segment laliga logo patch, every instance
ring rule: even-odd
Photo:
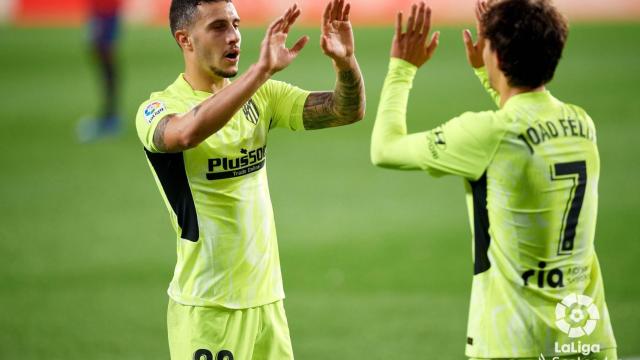
[[[570,294],[557,304],[556,309],[556,326],[563,332],[567,334],[571,338],[578,338],[586,335],[590,335],[595,329],[600,316],[598,309],[590,297],[582,295]]]
[[[145,108],[144,113],[145,120],[149,123],[151,123],[155,117],[159,115],[161,113],[166,110],[164,103],[163,103],[159,101],[155,101],[150,104]]]

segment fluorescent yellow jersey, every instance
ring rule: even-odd
[[[510,98],[499,111],[465,113],[429,131],[406,136],[406,106],[416,67],[399,59],[392,59],[383,90],[373,135],[372,155],[380,144],[386,144],[387,167],[423,169],[435,176],[453,174],[464,178],[473,237],[474,274],[471,294],[466,355],[475,358],[537,358],[541,355],[554,357],[583,352],[586,344],[592,345],[588,351],[595,353],[616,347],[605,300],[602,278],[594,247],[600,165],[594,123],[582,108],[560,102],[547,91],[523,93]],[[476,73],[497,102],[499,95],[490,89],[485,70]],[[404,139],[394,145],[394,139]]]
[[[149,165],[169,212],[172,224],[177,234],[177,265],[168,292],[171,299],[183,305],[204,306],[221,306],[232,309],[243,309],[271,303],[284,298],[275,226],[266,171],[268,130],[278,127],[299,130],[303,129],[302,116],[304,103],[309,93],[279,81],[268,80],[224,127],[194,148],[175,154],[160,153],[153,143],[153,135],[158,122],[168,114],[185,114],[212,95],[210,93],[193,90],[181,74],[175,82],[163,91],[154,93],[141,105],[136,118],[137,133],[144,146]]]

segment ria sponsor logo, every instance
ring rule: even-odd
[[[549,270],[545,270],[547,264],[544,262],[540,262],[539,265],[540,270],[527,270],[522,274],[522,278],[524,282],[524,286],[529,286],[531,278],[533,277],[534,281],[537,280],[537,285],[539,288],[543,288],[547,286],[554,288],[564,287],[564,274],[562,270],[557,268]]]
[[[264,166],[266,155],[266,144],[265,146],[249,151],[245,149],[240,150],[241,156],[234,158],[214,158],[208,160],[208,172],[206,176],[208,180],[215,180],[224,179],[246,175],[259,170]]]
[[[522,274],[523,286],[536,286],[539,288],[551,287],[549,288],[562,288],[567,285],[587,281],[590,275],[590,269],[588,266],[572,267],[564,270],[559,268],[547,269],[547,262],[539,262],[539,269],[531,269],[526,271]]]

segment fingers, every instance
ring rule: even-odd
[[[431,8],[427,7],[425,11],[424,18],[423,26],[421,30],[421,35],[426,39],[428,36],[430,30],[431,24]]]
[[[466,28],[463,32],[463,39],[465,47],[467,54],[468,55],[472,54],[475,50],[471,32],[467,29]]]
[[[323,17],[323,22],[340,21],[349,21],[349,18],[351,6],[350,3],[345,3],[345,0],[331,0],[327,5],[324,12]]]
[[[291,27],[295,22],[301,13],[301,9],[297,8],[297,4],[293,4],[295,5],[288,11],[287,15],[285,15],[284,26],[282,30],[284,33],[288,33]]]
[[[431,40],[426,50],[428,58],[432,56],[436,49],[439,43],[439,38],[440,34],[439,30],[432,35]]]
[[[412,35],[414,27],[416,21],[416,17],[417,7],[414,3],[412,6],[411,12],[411,16],[410,14],[407,25],[407,33]]]
[[[285,20],[281,17],[272,22],[268,28],[267,33],[268,36],[270,36],[280,30],[282,27],[284,21]]]
[[[277,19],[272,22],[268,28],[267,33],[268,38],[274,34],[279,32],[288,33],[291,27],[295,22],[301,13],[301,11],[295,3],[294,5],[287,9],[284,15]]]
[[[395,34],[397,39],[399,39],[401,37],[402,33],[402,22],[403,14],[402,12],[398,12],[396,17],[395,30]]]
[[[309,37],[307,36],[303,36],[296,42],[290,50],[291,53],[295,56],[302,50],[309,40]]]
[[[425,4],[424,2],[420,2],[418,9],[416,21],[415,26],[415,28],[411,30],[414,34],[419,35],[422,33],[422,29],[425,24]]]
[[[342,21],[350,21],[349,14],[350,16],[351,4],[349,3],[347,3],[344,10],[342,14]]]
[[[488,7],[488,5],[486,1],[484,0],[480,0],[479,3],[479,7],[481,11],[481,15],[482,15],[487,11]]]
[[[344,0],[333,0],[333,7],[331,15],[331,20],[339,20],[342,14],[342,12]]]
[[[324,54],[325,53],[326,55],[327,51],[326,48],[327,50],[328,42],[326,36],[322,35],[321,38],[321,48]]]
[[[325,24],[331,21],[331,15],[332,11],[333,1],[330,1],[326,6],[323,15],[323,23],[325,23]]]
[[[484,0],[478,0],[476,1],[475,12],[476,20],[480,21],[483,15],[487,12],[488,8],[487,2]]]

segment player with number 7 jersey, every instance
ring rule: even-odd
[[[589,344],[589,359],[616,359],[616,345],[605,300],[601,273],[594,246],[600,166],[594,122],[582,108],[559,101],[544,87],[553,77],[567,34],[566,21],[548,1],[505,0],[487,5],[481,2],[477,4],[480,40],[474,44],[468,31],[464,35],[469,60],[481,82],[499,107],[497,111],[467,112],[429,131],[406,134],[406,111],[409,93],[417,69],[429,59],[438,45],[438,33],[428,41],[431,11],[423,4],[413,7],[405,33],[402,24],[402,14],[398,16],[389,69],[384,85],[372,138],[371,155],[374,165],[405,170],[425,170],[434,176],[457,175],[464,178],[473,240],[474,273],[471,296],[466,347],[466,355],[473,359],[502,359],[575,358]]]

